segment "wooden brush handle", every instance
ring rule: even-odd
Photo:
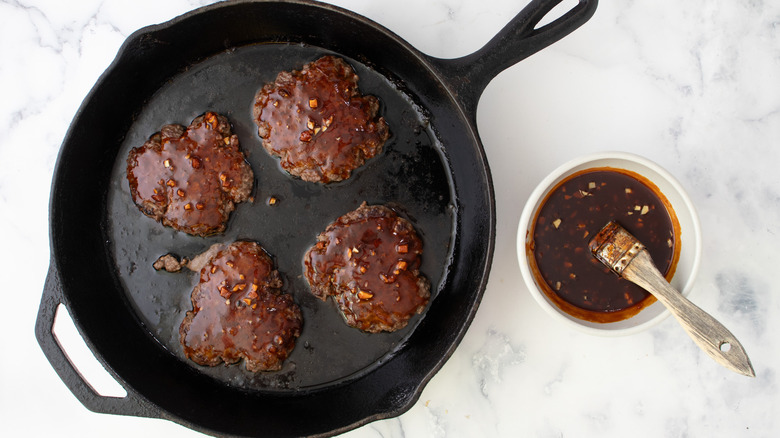
[[[625,268],[621,274],[624,278],[642,287],[655,296],[672,314],[678,321],[689,335],[706,353],[723,366],[741,374],[748,376],[755,377],[751,363],[743,347],[732,333],[714,318],[689,301],[670,285],[655,266],[647,250],[641,250]]]

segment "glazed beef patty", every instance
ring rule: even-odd
[[[304,66],[301,71],[283,72],[279,73],[274,83],[265,85],[256,96],[254,107],[254,117],[264,148],[272,155],[280,158],[281,166],[291,174],[307,181],[326,183],[349,178],[352,171],[379,153],[390,134],[384,118],[378,117],[379,101],[375,96],[362,96],[357,88],[358,77],[350,66],[341,58],[326,56]]]
[[[254,175],[241,150],[237,136],[233,135],[228,119],[211,111],[193,120],[188,128],[173,124],[164,126],[140,147],[132,149],[127,160],[127,175],[133,200],[143,213],[166,225],[193,235],[206,236],[223,232],[230,214],[238,203],[248,200],[252,190]]]
[[[340,217],[317,236],[317,242],[304,256],[304,273],[314,295],[323,300],[333,297],[348,325],[369,332],[394,331],[406,326],[411,316],[422,312],[427,305],[430,295],[429,281],[419,272],[422,250],[422,244],[411,223],[397,215],[393,210],[381,205],[368,206],[364,203],[359,208]]]
[[[200,281],[191,294],[193,310],[188,311],[180,327],[180,341],[188,358],[201,365],[215,366],[222,362],[229,364],[244,359],[246,369],[252,372],[278,370],[293,349],[302,327],[302,313],[290,294],[281,293],[282,281],[270,258],[256,242],[239,241],[212,252],[200,271]]]

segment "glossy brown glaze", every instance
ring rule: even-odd
[[[216,253],[213,259],[200,270],[200,283],[193,290],[191,298],[193,309],[187,313],[180,327],[180,340],[186,356],[200,365],[215,366],[222,362],[229,364],[244,359],[247,370],[254,372],[280,369],[283,362],[294,348],[296,339],[300,334],[302,323],[301,311],[290,295],[279,292],[282,282],[269,257],[256,242],[239,241]]]
[[[305,275],[313,294],[325,301],[329,295],[333,297],[348,324],[367,332],[394,331],[406,326],[411,316],[422,312],[427,304],[430,294],[429,282],[419,272],[422,244],[411,224],[388,208],[363,204],[356,210],[341,217],[318,236],[317,243],[306,253],[304,261]]]
[[[357,88],[358,77],[347,63],[338,57],[326,56],[304,66],[301,71],[279,73],[274,83],[265,85],[257,94],[254,107],[254,116],[264,148],[271,154],[280,158],[282,167],[291,174],[307,181],[326,183],[349,178],[352,171],[380,152],[389,135],[389,129],[383,117],[378,117],[379,101],[375,96],[362,96]]]
[[[178,125],[165,125],[142,146],[131,151],[127,161],[127,175],[133,200],[142,212],[166,225],[190,234],[204,236],[222,232],[235,204],[248,200],[251,193],[254,177],[251,169],[239,147],[238,137],[232,134],[229,121],[224,117],[211,111],[193,120],[188,128]]]
[[[663,195],[652,183],[636,173],[612,168],[597,168],[578,172],[558,184],[548,195],[537,212],[527,249],[534,274],[548,297],[563,310],[576,317],[595,322],[615,322],[631,317],[656,300],[648,292],[614,274],[594,257],[588,247],[590,240],[611,220],[617,221],[644,244],[659,269],[669,280],[672,276],[679,256],[679,224],[671,207]]]

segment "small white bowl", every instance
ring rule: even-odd
[[[621,152],[603,152],[574,159],[562,165],[548,175],[532,192],[524,208],[519,222],[517,240],[517,251],[520,268],[525,282],[531,294],[539,305],[555,319],[587,333],[605,336],[617,336],[633,334],[646,329],[662,321],[670,314],[661,303],[655,302],[630,318],[621,321],[608,323],[596,323],[580,319],[566,313],[550,300],[537,283],[531,268],[527,250],[536,213],[549,192],[570,175],[577,172],[593,168],[610,168],[627,170],[637,173],[653,183],[668,200],[678,219],[680,228],[680,254],[671,284],[684,295],[688,295],[692,288],[699,266],[701,250],[701,233],[699,219],[693,204],[681,185],[672,175],[650,160],[633,154]]]

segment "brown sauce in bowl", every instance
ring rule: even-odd
[[[599,323],[616,322],[630,318],[654,302],[655,298],[641,288],[613,273],[592,256],[587,243],[611,220],[615,220],[645,245],[658,269],[670,280],[673,276],[680,253],[680,225],[670,203],[654,184],[640,175],[627,170],[603,167],[584,170],[573,174],[562,181],[550,191],[535,214],[526,249],[534,277],[548,298],[562,310],[576,318]]]

